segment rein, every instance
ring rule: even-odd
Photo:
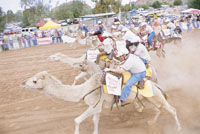
[[[100,86],[96,88],[85,95],[84,94],[83,101],[85,98],[86,97],[90,94],[97,90],[97,89],[101,87],[102,86]],[[101,95],[102,97],[102,92],[100,92],[100,97],[98,101],[97,102],[93,107],[94,108],[97,106],[100,101]]]

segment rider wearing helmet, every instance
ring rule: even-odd
[[[173,21],[171,21],[167,19],[166,21],[165,19],[165,22],[167,26],[167,27],[170,31],[171,38],[173,35],[174,31],[176,28],[175,23],[174,25]]]
[[[155,36],[155,33],[152,27],[148,25],[146,24],[148,23],[143,22],[142,24],[141,22],[141,27],[143,31],[144,29],[144,34],[148,34],[148,38],[147,39],[151,49],[153,47],[153,43],[152,40]]]
[[[98,30],[93,34],[91,35],[97,35],[98,39],[99,37],[100,42],[103,42],[104,40],[105,39],[101,36],[103,32],[103,22],[99,20],[98,23],[97,27],[98,25]]]
[[[146,48],[143,44],[140,43],[140,39],[137,35],[135,38],[131,38],[129,41],[129,42],[126,46],[126,47],[129,51],[130,53],[134,53],[136,55],[141,58],[141,59],[145,64],[150,62],[151,60],[151,58]]]
[[[139,57],[133,54],[128,54],[128,50],[125,48],[118,52],[117,57],[118,57],[120,61],[125,61],[120,67],[120,69],[114,69],[106,68],[105,71],[110,71],[121,74],[126,71],[130,72],[131,74],[131,76],[125,85],[122,91],[121,95],[119,99],[119,105],[121,105],[121,101],[125,101],[127,100],[130,93],[133,85],[134,85],[139,81],[143,79],[146,75],[146,69],[145,65]]]
[[[97,55],[96,62],[98,65],[100,57],[104,55],[108,55],[108,57],[107,58],[111,60],[113,55],[113,45],[114,43],[112,38],[112,34],[106,31],[104,31],[104,34],[103,32],[102,36],[104,39],[104,41],[102,42],[104,46],[104,49],[102,53],[101,51],[101,53]]]

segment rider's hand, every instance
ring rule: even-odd
[[[109,68],[105,68],[104,71],[107,72],[112,70]]]

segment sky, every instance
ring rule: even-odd
[[[6,11],[11,10],[15,13],[19,10],[23,10],[20,6],[20,0],[0,0],[0,6],[3,10],[4,12],[8,12]],[[57,2],[58,1],[59,1],[59,5],[67,1],[68,2],[73,0],[50,0],[52,1],[51,4],[54,8],[55,7]],[[85,0],[86,3],[92,7],[96,6],[95,5],[95,3],[94,3],[90,0]],[[124,5],[129,3],[130,0],[122,0],[122,4]],[[48,3],[49,0],[43,0],[47,3]],[[132,0],[130,1],[134,1],[136,0]]]

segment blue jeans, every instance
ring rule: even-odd
[[[148,37],[148,42],[150,46],[153,46],[152,40],[154,36],[155,38],[155,32],[153,32],[149,34]]]
[[[144,63],[148,63],[148,61],[142,58],[140,58],[143,62]]]
[[[133,85],[134,85],[139,81],[143,79],[146,75],[146,70],[145,72],[137,73],[132,73],[129,71],[131,73],[131,77],[129,79],[126,83],[122,91],[120,98],[120,100],[125,101],[127,100],[130,93]]]

